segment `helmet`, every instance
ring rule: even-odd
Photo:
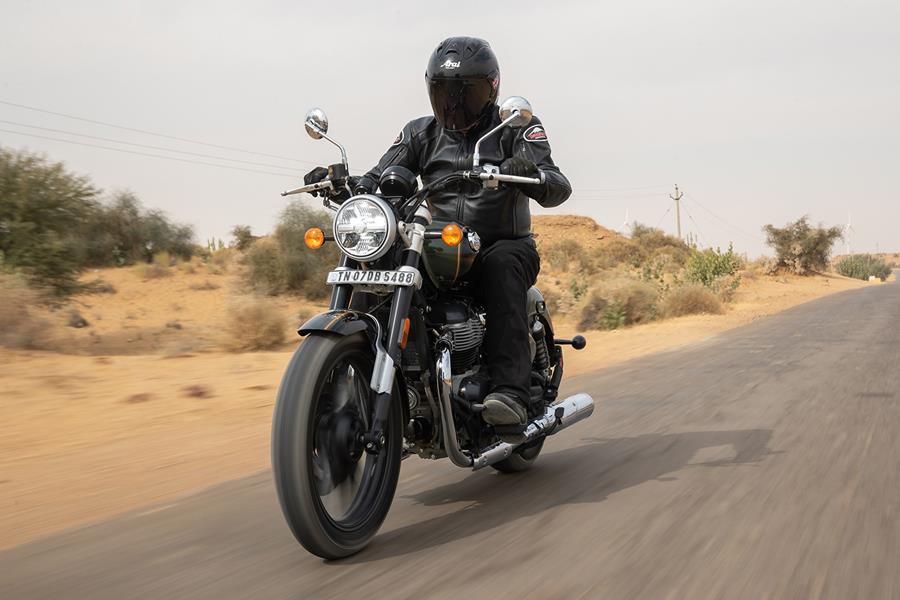
[[[425,74],[429,96],[435,117],[445,129],[452,131],[464,131],[473,127],[496,101],[499,90],[499,68],[496,56],[488,43],[481,39],[469,37],[451,37],[440,43],[431,56]]]

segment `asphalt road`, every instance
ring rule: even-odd
[[[444,462],[405,461],[393,510],[371,547],[352,559],[326,564],[297,546],[282,519],[268,472],[230,482],[177,502],[126,515],[0,553],[0,598],[180,599],[357,598],[793,598],[880,599],[900,596],[900,285],[882,285],[834,295],[699,343],[568,381],[568,391],[590,391],[600,405],[592,418],[550,439],[534,471],[516,476],[463,472]]]

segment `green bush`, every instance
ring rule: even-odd
[[[733,245],[729,244],[728,250],[724,253],[719,249],[694,250],[685,267],[684,278],[687,282],[701,284],[719,295],[722,300],[729,301],[739,286],[741,281],[738,271],[743,268],[743,260],[733,252]]]
[[[86,263],[90,266],[120,266],[142,262],[151,263],[154,255],[163,252],[188,261],[195,251],[193,228],[187,225],[173,223],[161,210],[145,210],[135,195],[127,191],[116,193],[108,204],[101,204],[90,216],[86,223],[87,254]]]
[[[891,274],[891,268],[882,258],[867,254],[855,254],[841,259],[837,266],[838,273],[845,276],[864,280],[868,280],[872,276],[879,278],[881,281],[885,281]]]
[[[243,262],[246,266],[246,282],[255,290],[270,295],[287,292],[302,293],[312,300],[325,298],[331,291],[325,283],[326,273],[338,263],[339,251],[334,243],[327,243],[319,250],[310,250],[305,246],[304,235],[308,228],[315,226],[327,229],[330,222],[329,215],[323,211],[309,208],[296,200],[283,210],[273,237],[256,240],[244,254]]]
[[[251,227],[246,225],[237,225],[232,229],[231,234],[234,239],[234,247],[241,251],[245,251],[258,238],[252,234]]]
[[[842,237],[841,229],[837,227],[825,228],[821,226],[812,228],[809,224],[806,216],[792,223],[788,223],[784,228],[777,228],[770,224],[763,228],[767,236],[767,242],[776,252],[776,267],[783,267],[798,275],[806,275],[826,268],[833,244]]]
[[[77,277],[85,262],[86,252],[85,221],[99,210],[98,191],[86,177],[78,176],[66,171],[62,163],[52,163],[42,156],[21,152],[15,152],[0,148],[0,256],[5,269],[23,273],[32,284],[47,288],[60,297],[78,290]]]
[[[150,262],[154,254],[164,251],[178,257],[189,258],[193,250],[191,227],[172,223],[161,211],[144,211],[135,196],[126,192],[116,194],[108,205],[100,201],[100,192],[88,178],[68,172],[62,163],[53,163],[43,156],[0,149],[0,255],[4,269],[23,273],[32,285],[47,288],[59,297],[81,290],[77,276],[86,267],[130,264],[138,261]]]

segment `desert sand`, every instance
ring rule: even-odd
[[[221,328],[231,297],[242,292],[235,274],[215,274],[202,267],[191,273],[178,270],[169,277],[144,281],[130,268],[86,274],[87,281],[99,277],[116,287],[117,293],[77,297],[74,305],[90,325],[78,330],[62,326],[67,314],[63,310],[48,316],[57,328],[66,353],[0,350],[0,419],[6,426],[0,433],[0,547],[9,547],[59,530],[166,501],[208,486],[262,470],[269,467],[269,427],[278,381],[299,338],[293,332],[299,320],[323,308],[289,296],[276,300],[285,317],[288,343],[274,351],[236,354],[221,351]],[[724,315],[684,317],[610,332],[587,332],[588,346],[583,352],[566,351],[566,373],[572,375],[606,367],[640,356],[690,344],[824,295],[860,287],[867,283],[836,276],[794,277],[761,277],[745,281]],[[563,315],[556,324],[561,336],[574,334],[574,317]],[[590,235],[606,236],[606,229]]]

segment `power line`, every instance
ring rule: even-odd
[[[685,212],[688,216],[691,221],[694,225],[696,229],[697,233],[698,241],[700,241],[701,234],[699,230],[699,226],[688,209],[686,205],[684,207]],[[702,245],[702,240],[701,242],[701,247]]]
[[[649,185],[647,186],[624,187],[618,188],[585,188],[580,191],[588,192],[616,192],[634,190],[664,189],[668,189],[668,185]]]
[[[8,133],[42,139],[96,148],[130,154],[186,163],[203,165],[238,171],[248,172],[278,176],[288,178],[296,179],[296,177],[285,173],[279,173],[239,167],[189,159],[173,157],[117,148],[82,142],[23,132],[4,129],[0,129],[0,132]]]
[[[757,242],[761,242],[763,237],[751,234],[732,224],[709,209],[703,204],[699,202],[696,198],[689,194],[685,194],[685,196],[698,205],[702,209],[708,213],[714,218],[737,233],[739,233]]]
[[[231,158],[164,147],[144,144],[74,132],[0,119],[0,123],[19,126],[34,129],[97,140],[156,150],[214,159],[251,165],[291,170],[295,168],[293,167]]]
[[[183,142],[191,143],[226,150],[298,162],[312,164],[316,163],[285,156],[249,150],[241,148],[216,144],[188,138],[159,133],[143,129],[121,125],[44,109],[0,99],[1,104],[52,115],[85,122],[139,133]]]
[[[671,206],[668,206],[666,210],[662,217],[660,219],[656,226],[657,230],[659,228],[667,215],[668,215],[671,210]]]

